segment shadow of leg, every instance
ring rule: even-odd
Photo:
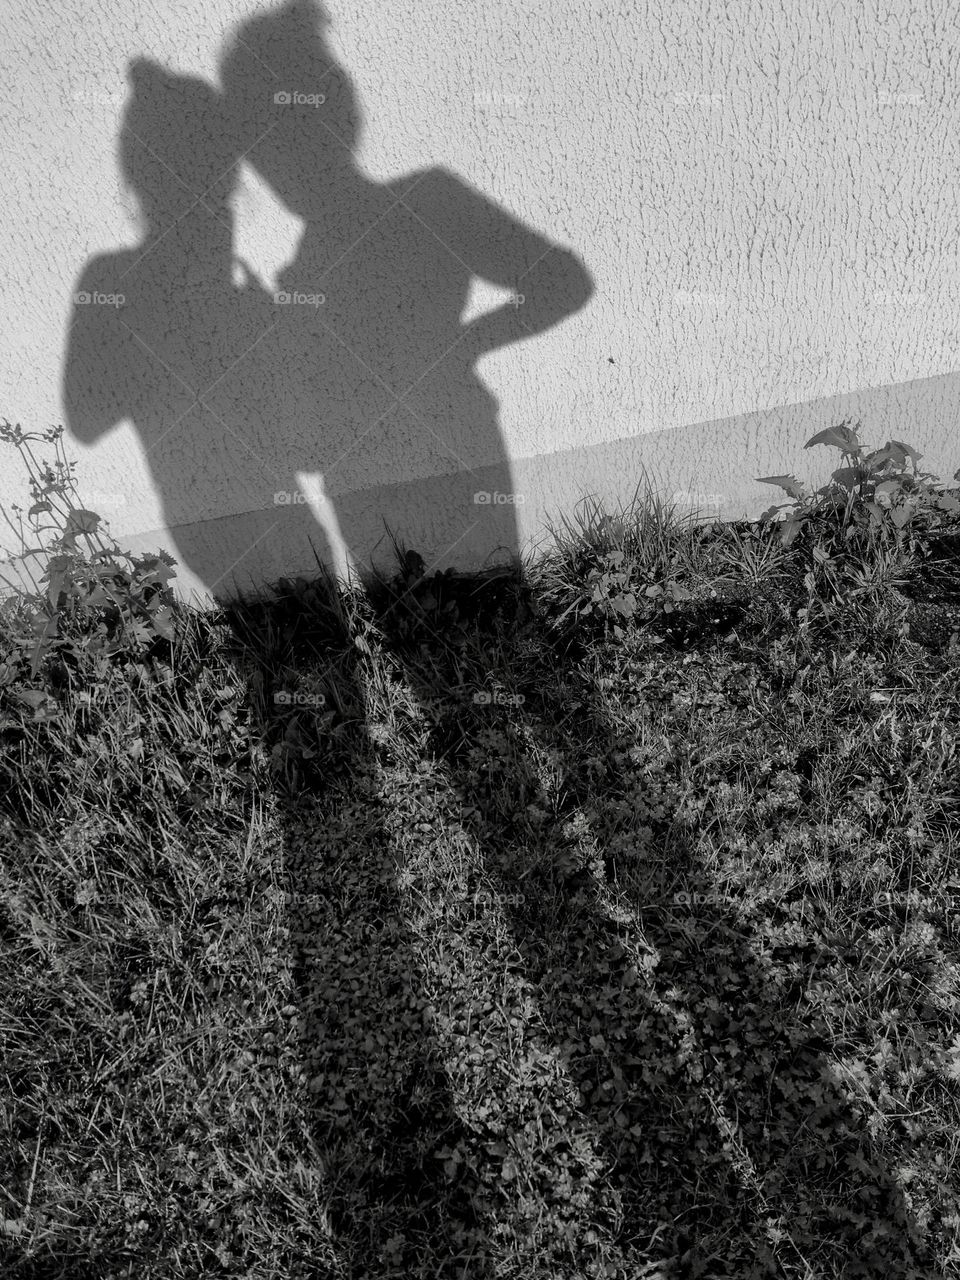
[[[467,801],[464,824],[480,847],[529,979],[536,985],[539,1013],[580,1091],[582,1111],[600,1134],[614,1196],[615,1241],[626,1264],[640,1266],[657,1238],[659,1255],[700,1274],[804,1275],[805,1260],[789,1234],[797,1222],[815,1243],[819,1263],[844,1276],[901,1275],[930,1264],[917,1224],[861,1120],[833,1081],[826,1027],[797,1015],[794,995],[779,990],[761,961],[750,925],[709,891],[693,833],[678,820],[686,747],[696,738],[693,723],[673,725],[680,739],[665,740],[640,698],[628,709],[599,685],[585,663],[564,664],[529,637],[438,641],[412,608],[392,628],[392,644],[419,699],[433,709],[432,748]],[[457,699],[450,690],[489,687],[492,674],[503,689],[522,690],[521,702]],[[704,890],[695,918],[675,897],[678,884]],[[553,784],[545,786],[543,760],[555,760]]]
[[[438,1152],[460,1140],[464,1125],[456,1114],[442,1058],[432,1035],[416,939],[406,923],[397,885],[403,855],[389,821],[405,803],[405,796],[384,797],[382,764],[364,691],[370,680],[333,586],[288,585],[271,607],[246,606],[234,613],[234,624],[246,647],[248,673],[259,697],[264,731],[277,772],[277,805],[283,817],[287,918],[299,1007],[298,1014],[311,1130],[328,1170],[330,1214],[338,1249],[357,1276],[488,1276],[488,1246],[467,1175],[450,1177]]]

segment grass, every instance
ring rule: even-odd
[[[521,570],[423,575],[420,558],[397,546],[398,573],[349,583],[284,581],[266,599],[206,613],[176,605],[169,633],[108,651],[53,653],[32,676],[17,637],[22,601],[4,610],[0,674],[0,948],[6,982],[0,1008],[0,1262],[10,1280],[219,1277],[637,1279],[928,1277],[960,1274],[960,1022],[958,816],[960,526],[849,559],[845,600],[818,591],[810,537],[786,547],[770,525],[695,523],[640,490],[635,504],[611,518],[595,505],[552,531],[553,546]]]

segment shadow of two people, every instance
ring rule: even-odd
[[[331,528],[355,560],[370,554],[371,513],[353,494],[401,477],[444,478],[446,550],[479,524],[481,544],[517,556],[519,537],[513,504],[478,506],[473,499],[479,468],[488,487],[511,494],[510,468],[493,397],[475,371],[481,356],[542,333],[583,307],[594,290],[589,274],[572,252],[557,246],[443,168],[429,168],[386,183],[371,181],[355,164],[361,121],[350,79],[326,47],[320,8],[298,0],[241,26],[221,59],[223,93],[139,59],[130,67],[131,95],[119,148],[123,174],[137,197],[145,228],[140,245],[92,259],[80,278],[77,295],[93,300],[74,307],[64,378],[64,398],[70,431],[88,445],[126,419],[137,431],[166,526],[175,532],[182,562],[216,595],[260,539],[275,536],[294,558],[309,538],[324,563],[332,563]],[[248,271],[241,286],[233,248],[237,168],[244,159],[304,227],[298,248],[271,292]],[[465,324],[461,320],[473,277],[512,291],[511,300]],[[301,473],[322,474],[328,502],[319,520],[296,487]],[[242,545],[211,538],[211,520],[232,515]],[[313,92],[278,91],[277,85],[305,86]]]
[[[297,472],[323,473],[346,547],[360,554],[368,532],[346,496],[402,466],[408,475],[463,477],[452,525],[462,528],[478,515],[471,499],[478,467],[506,494],[513,490],[494,400],[475,372],[480,356],[542,332],[586,304],[593,285],[576,256],[537,234],[444,169],[431,168],[388,183],[371,182],[354,164],[360,121],[350,81],[324,44],[321,11],[299,0],[242,25],[222,58],[223,92],[135,61],[120,150],[122,169],[140,204],[145,229],[140,245],[92,260],[81,276],[65,369],[64,394],[70,431],[87,444],[128,420],[138,433],[167,526],[176,530],[182,559],[214,593],[253,547],[253,537],[212,560],[208,525],[213,516],[265,512],[258,538],[280,519],[319,539],[324,562],[330,554],[330,534],[304,506],[272,507],[275,492],[294,489]],[[760,1211],[712,1137],[705,1098],[661,1048],[670,1033],[642,1039],[664,1010],[642,985],[622,983],[608,961],[612,927],[600,903],[582,897],[559,932],[546,900],[523,901],[510,920],[552,1040],[572,1046],[570,1072],[583,1091],[585,1113],[601,1132],[626,1211],[622,1244],[634,1249],[655,1177],[637,1161],[636,1149],[610,1135],[610,1101],[599,1088],[596,1036],[606,1043],[631,1124],[673,1135],[664,1155],[691,1227],[705,1175],[712,1179],[708,1216],[724,1212],[752,1233]],[[710,991],[723,1025],[747,1042],[736,1003],[749,993],[748,1032],[780,1039],[762,1067],[780,1115],[768,1117],[782,1144],[765,1161],[772,1175],[783,1158],[782,1137],[805,1132],[813,1104],[804,1088],[820,1069],[816,1049],[800,1052],[804,1029],[789,1025],[746,947],[732,949],[741,981],[733,997],[705,965],[682,968],[688,953],[671,933],[666,911],[658,943],[693,1001]],[[476,1244],[472,1274],[490,1274],[485,1225],[473,1210],[470,1188],[451,1188],[429,1157],[415,1170],[384,1148],[341,1199],[342,1216],[392,1196],[414,1264],[418,1239],[447,1240],[451,1258],[468,1226]],[[237,285],[232,204],[239,161],[247,161],[304,228],[298,251],[277,282],[286,304],[250,275]],[[467,1136],[444,1078],[439,1047],[421,1030],[399,1048],[409,1074],[394,1109],[407,1116],[410,1090],[429,1099],[423,1150]],[[435,750],[451,763],[452,777],[476,802],[472,831],[487,865],[511,887],[501,854],[511,838],[498,809],[472,785],[467,759],[438,738]],[[806,1136],[796,1184],[816,1203],[824,1177],[840,1179],[866,1140],[848,1115],[849,1143]],[[335,1055],[360,1054],[349,1038],[350,1008],[320,1008],[304,987],[309,1026]],[[474,275],[525,296],[465,325],[460,319]],[[353,963],[370,953],[370,929],[403,913],[388,884],[375,912],[349,923]],[[616,734],[595,695],[578,711],[577,732],[603,748]],[[391,965],[415,988],[420,981],[414,940],[405,934],[390,941]],[[878,1173],[870,1196],[890,1222],[909,1223],[901,1196]],[[496,521],[497,545],[519,551],[514,509],[506,506],[483,513]],[[408,681],[423,702],[438,692],[438,679],[405,654]],[[370,860],[392,858],[390,830],[384,822],[367,835]],[[567,758],[571,796],[586,802],[591,792]],[[736,921],[716,909],[705,924],[736,936]],[[533,784],[532,773],[513,780],[517,807]],[[652,871],[646,889],[647,911],[664,891]],[[377,1137],[359,1112],[352,1117],[359,1133]],[[362,707],[361,677],[347,674]],[[555,707],[545,718],[562,727],[565,718]],[[674,853],[693,867],[693,850]]]
[[[62,385],[68,428],[84,444],[94,443],[125,421],[137,432],[165,525],[175,533],[180,560],[215,596],[233,596],[228,578],[282,522],[281,542],[290,554],[308,540],[325,564],[332,559],[330,528],[301,503],[275,504],[276,493],[295,493],[297,474],[320,472],[328,489],[346,496],[330,510],[349,553],[360,558],[369,546],[369,524],[347,496],[388,476],[445,477],[451,544],[482,519],[484,542],[517,556],[519,535],[512,505],[477,507],[473,500],[478,469],[489,487],[511,493],[510,469],[497,418],[498,404],[475,372],[481,356],[545,331],[585,305],[594,287],[580,261],[443,168],[429,168],[387,183],[372,182],[354,163],[361,121],[349,77],[326,47],[320,6],[298,0],[241,25],[221,59],[223,92],[195,78],[176,76],[143,58],[133,61],[119,150],[122,173],[138,204],[142,222],[140,243],[90,260],[77,283]],[[304,229],[296,254],[271,290],[235,259],[235,199],[240,161],[248,162]],[[451,1237],[451,1257],[470,1211],[469,1200],[432,1173],[416,1180],[406,1167],[377,1182],[406,1204],[410,1229]],[[427,1035],[403,1048],[413,1077],[427,1076],[436,1141],[462,1130]],[[474,277],[513,291],[511,301],[465,325],[461,319]],[[416,979],[417,961],[402,939],[394,939],[392,960]],[[233,516],[240,540],[213,538],[212,522]],[[379,905],[387,916],[400,916],[395,902]],[[485,1274],[481,1249],[470,1274]]]

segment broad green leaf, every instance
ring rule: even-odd
[[[784,489],[792,498],[799,499],[803,498],[803,486],[794,475],[779,475],[781,476],[758,477],[757,482],[775,485]]]
[[[765,526],[771,523],[775,514],[791,505],[787,503],[775,505],[769,508],[760,515],[758,519],[758,527],[762,529]]]
[[[900,458],[900,454],[896,454],[887,445],[883,449],[875,450],[866,456],[864,460],[864,464],[874,469],[879,469],[886,461]],[[902,466],[902,457],[900,460]]]
[[[802,522],[790,517],[783,522],[782,529],[782,537],[784,545],[789,547],[795,539],[800,530]]]
[[[833,472],[831,483],[839,485],[851,492],[861,483],[862,475],[861,469],[857,467],[848,467],[844,468],[839,468]],[[830,485],[823,488],[828,489]]]
[[[95,533],[101,521],[101,517],[95,513],[82,508],[71,511],[67,517],[66,528],[68,535],[72,535],[76,533]]]
[[[891,440],[887,442],[886,448],[889,449],[895,448],[900,451],[904,456],[904,462],[908,456],[915,463],[920,461],[923,455],[901,441]]]
[[[66,579],[65,574],[61,572],[55,572],[50,575],[48,590],[48,598],[51,604],[55,609],[58,605],[60,592],[65,588]]]
[[[60,554],[51,556],[48,561],[47,572],[64,571],[70,567],[73,559],[69,556]]]
[[[846,453],[856,453],[860,448],[860,444],[855,432],[841,423],[835,427],[828,428],[818,433],[807,442],[804,447],[808,449],[817,444],[825,444],[837,448]]]

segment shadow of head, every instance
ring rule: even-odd
[[[291,211],[305,217],[329,201],[329,174],[348,167],[360,139],[361,117],[350,77],[327,45],[324,32],[331,22],[316,0],[291,0],[286,5],[240,25],[219,63],[224,95],[247,158]]]
[[[138,58],[130,64],[127,75],[132,92],[125,109],[119,147],[120,168],[127,187],[134,193],[147,226],[165,230],[195,209],[222,219],[237,181],[236,163],[239,159],[238,132],[218,92],[202,80],[169,73],[150,59]]]

